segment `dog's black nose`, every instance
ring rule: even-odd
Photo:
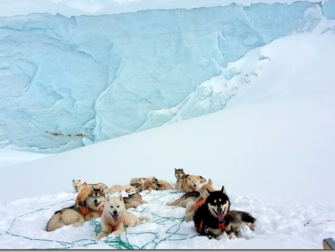
[[[96,198],[94,201],[94,203],[97,203],[98,202]]]
[[[217,208],[218,212],[222,213],[220,212],[222,212],[222,208],[220,207]]]
[[[116,215],[117,215],[118,212],[117,211],[113,211],[113,214]]]

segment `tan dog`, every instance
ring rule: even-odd
[[[139,192],[142,192],[144,190],[144,186],[145,178],[134,178],[130,181],[130,185],[138,189]]]
[[[152,190],[158,190],[158,184],[157,186],[158,180],[154,177],[150,177],[146,178],[146,179],[144,183],[144,190],[149,190],[148,194],[149,192],[150,194]]]
[[[157,184],[158,188],[158,190],[167,190],[174,189],[167,181],[163,180],[159,180]]]
[[[143,221],[150,221],[150,219],[146,217],[137,217],[131,213],[126,210],[122,195],[119,193],[119,197],[115,197],[111,198],[108,196],[102,216],[101,221],[101,233],[98,234],[97,239],[101,239],[103,237],[107,237],[111,233],[118,235],[124,232],[126,227],[135,225]]]
[[[172,202],[167,204],[169,206],[186,207],[189,202],[199,202],[203,199],[208,197],[208,193],[206,189],[207,189],[210,191],[215,191],[215,190],[212,185],[212,181],[213,180],[209,179],[208,183],[201,186],[201,188],[193,192],[186,193],[178,199]]]
[[[182,169],[184,168],[178,169],[175,168],[175,176],[177,180],[176,184],[175,185],[175,189],[185,192],[181,187],[183,184],[186,177],[190,175],[189,174],[185,174],[184,170]],[[199,178],[199,183],[206,183],[206,178],[205,180],[202,176],[198,176]]]
[[[46,229],[47,232],[53,231],[66,225],[77,224],[79,225],[86,220],[93,220],[97,218],[101,215],[103,207],[105,203],[105,196],[103,188],[99,189],[95,189],[92,187],[86,187],[90,189],[90,192],[88,196],[85,200],[86,207],[80,207],[72,206],[68,208],[61,209],[60,211],[56,211],[47,224]]]
[[[117,185],[116,185],[112,187],[109,193],[110,195],[119,192],[117,193],[121,193],[123,190],[128,193],[135,193],[140,191],[135,187],[128,185],[123,186]]]
[[[124,202],[126,209],[131,208],[137,208],[137,206],[138,206],[145,203],[150,203],[142,199],[141,195],[138,192],[133,194],[128,195],[128,197],[123,197]]]
[[[198,189],[198,185],[200,184],[200,178],[199,176],[191,175],[186,175],[184,179],[180,179],[177,183],[176,186],[180,191],[185,192],[185,193],[194,191]]]

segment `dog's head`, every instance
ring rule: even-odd
[[[202,185],[200,189],[196,190],[199,191],[202,198],[205,199],[209,196],[209,195],[208,191],[213,192],[215,191],[214,187],[212,185],[212,181],[213,180],[209,179],[208,183]]]
[[[206,204],[212,216],[216,217],[218,219],[218,223],[220,223],[220,224],[224,222],[224,218],[227,214],[230,208],[230,202],[228,197],[225,192],[224,186],[223,185],[221,191],[216,191],[212,192],[208,190],[207,191],[209,195],[206,200],[205,204]]]
[[[94,188],[92,185],[90,193],[86,200],[86,203],[89,208],[94,211],[99,211],[99,208],[103,206],[104,206],[105,202],[105,191],[104,193],[105,188],[106,187],[102,186],[99,188]]]
[[[188,175],[187,178],[187,185],[193,189],[193,190],[197,190],[198,188],[199,182],[200,184],[200,180],[199,176],[192,175]]]
[[[184,178],[185,176],[185,172],[184,174],[183,168],[179,169],[175,168],[175,176],[177,180],[180,179]]]
[[[111,220],[112,224],[113,222],[115,223],[119,221],[120,220],[122,221],[124,210],[125,212],[125,207],[122,195],[120,192],[118,197],[114,197],[110,198],[108,195],[107,198],[106,203],[104,209],[104,214],[107,218]]]
[[[73,179],[72,184],[73,187],[76,192],[78,191],[78,188],[81,184],[81,179],[77,180]]]

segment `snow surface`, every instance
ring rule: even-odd
[[[28,162],[46,157],[50,156],[49,154],[45,154],[33,153],[21,151],[5,149],[0,149],[0,168],[8,167]]]
[[[153,192],[142,196],[151,203],[136,208],[135,215],[151,217],[152,221],[128,229],[128,234],[120,235],[121,239],[139,247],[147,244],[146,248],[166,248],[285,249],[322,249],[322,239],[333,236],[335,229],[335,205],[333,194],[335,187],[333,181],[335,157],[333,153],[335,146],[335,91],[333,67],[335,63],[335,39],[334,24],[324,19],[312,33],[294,35],[278,39],[263,47],[254,49],[230,67],[246,74],[255,67],[250,76],[232,75],[227,85],[245,81],[236,95],[230,99],[224,110],[212,114],[151,129],[58,154],[28,163],[0,170],[0,182],[3,188],[10,188],[10,193],[5,193],[1,196],[0,211],[0,248],[109,248],[117,237],[112,235],[108,240],[95,241],[95,222],[77,228],[69,226],[50,233],[43,230],[54,211],[72,204],[76,194],[71,192],[71,180],[80,178],[90,183],[103,182],[110,186],[116,184],[128,184],[131,178],[152,176],[174,182],[174,168],[183,167],[187,173],[201,175],[207,179],[211,178],[218,189],[224,185],[232,201],[232,208],[251,212],[257,219],[255,232],[251,232],[246,226],[242,229],[242,237],[230,241],[224,235],[219,241],[197,236],[192,223],[186,223],[179,219],[167,219],[163,222],[162,217],[183,218],[184,208],[164,207],[165,203],[180,196],[172,192]],[[204,89],[212,87],[214,93],[220,90],[222,83],[215,78],[212,83],[204,83]]]
[[[247,83],[258,67],[266,62],[266,57],[261,63],[256,57],[243,72],[251,75],[247,78],[242,77],[238,67],[233,64],[251,50],[267,44],[276,39],[288,35],[312,32],[314,28],[325,20],[324,7],[321,3],[296,2],[291,4],[267,4],[261,3],[245,6],[234,4],[223,7],[163,10],[145,10],[140,12],[114,15],[82,16],[68,18],[60,15],[38,14],[0,18],[0,146],[45,153],[55,153],[91,144],[169,123],[214,112],[223,108],[231,97],[236,94],[243,83]],[[222,83],[219,88],[211,91],[213,78]],[[324,29],[334,29],[334,25],[330,26]]]

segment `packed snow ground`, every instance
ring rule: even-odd
[[[33,153],[15,150],[5,149],[0,149],[0,168],[8,167],[16,165],[23,163],[25,163],[39,159],[50,156],[49,154],[45,154]]]
[[[327,23],[310,34],[295,35],[279,39],[257,50],[269,59],[263,64],[257,65],[252,77],[246,78],[247,82],[229,102],[224,110],[216,113],[156,128],[66,152],[24,164],[0,170],[0,181],[3,188],[10,188],[10,193],[2,193],[0,206],[0,248],[110,248],[118,245],[151,248],[186,248],[199,248],[300,249],[322,249],[322,239],[334,236],[335,229],[335,203],[333,199],[335,188],[333,180],[335,157],[333,153],[335,146],[335,87],[334,83],[335,45],[334,24]],[[229,241],[224,234],[218,241],[197,236],[192,223],[183,223],[184,208],[166,207],[165,203],[181,195],[174,192],[162,192],[142,193],[144,199],[150,202],[131,211],[140,216],[148,216],[153,221],[130,228],[118,238],[112,235],[107,240],[95,241],[95,226],[98,222],[86,223],[81,227],[68,226],[49,233],[45,231],[45,227],[53,212],[72,204],[75,196],[71,191],[71,180],[80,178],[90,183],[103,182],[110,186],[114,184],[128,184],[131,178],[152,176],[174,182],[174,167],[183,167],[187,173],[201,175],[207,179],[211,178],[218,189],[224,185],[232,202],[232,208],[247,211],[257,218],[255,233],[243,227],[242,237]],[[252,51],[235,68],[248,64]],[[242,76],[235,76],[237,82]],[[177,219],[163,219],[173,217]]]

